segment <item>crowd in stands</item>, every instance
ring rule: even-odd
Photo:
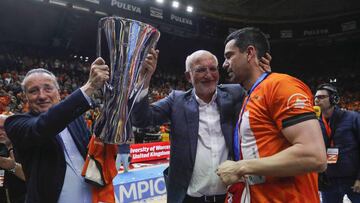
[[[50,57],[46,58],[20,55],[14,55],[6,53],[0,53],[0,113],[10,114],[11,113],[19,113],[28,111],[27,103],[21,88],[21,83],[27,71],[33,68],[44,68],[53,72],[58,78],[60,89],[61,97],[64,98],[70,93],[79,87],[84,84],[85,80],[88,76],[90,67],[90,60],[73,56],[69,57],[58,58]],[[340,106],[345,109],[351,110],[360,111],[360,81],[357,79],[360,75],[354,73],[348,74],[344,73],[332,78],[326,75],[316,76],[297,76],[308,84],[314,91],[317,85],[330,80],[335,81],[341,96]],[[160,68],[153,77],[149,95],[151,101],[156,101],[166,96],[174,89],[181,90],[186,90],[190,88],[190,84],[186,81],[184,75],[177,75],[168,73]],[[99,112],[99,108],[87,112],[86,117],[88,120],[88,124],[90,127]],[[100,95],[96,100],[101,103]]]
[[[73,91],[85,83],[89,73],[90,67],[90,60],[76,56],[61,58],[46,58],[22,56],[17,56],[9,54],[0,53],[0,113],[9,114],[28,112],[28,106],[24,94],[21,88],[21,82],[29,70],[33,68],[44,68],[53,72],[57,77],[60,88],[60,95],[62,99],[64,98]],[[174,89],[186,90],[190,88],[190,84],[186,82],[184,77],[165,73],[162,71],[158,71],[153,77],[152,84],[149,91],[150,101],[156,101],[166,96]],[[89,127],[93,126],[93,122],[99,113],[99,107],[89,111],[85,115]],[[99,105],[101,102],[101,93],[99,93],[97,98],[95,100]]]
[[[330,83],[334,84],[337,88],[340,96],[340,100],[339,105],[343,109],[356,111],[360,112],[360,81],[358,80],[360,73],[354,73],[350,71],[348,72],[344,71],[341,73],[337,73],[335,77],[334,74],[328,74],[320,76],[316,76],[298,77],[301,79],[312,89],[312,92],[315,92],[318,85],[325,83]]]

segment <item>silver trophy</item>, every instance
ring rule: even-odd
[[[103,96],[103,105],[100,111],[100,114],[96,121],[94,128],[94,134],[106,143],[119,144],[126,142],[127,138],[132,136],[132,130],[129,121],[129,116],[134,102],[142,89],[143,81],[138,81],[142,63],[147,55],[150,49],[155,46],[160,36],[160,32],[152,26],[138,21],[119,17],[107,17],[100,19],[98,26],[97,49],[97,55],[101,57],[101,37],[104,32],[108,47],[109,54],[110,70],[110,77],[109,82],[104,85]]]

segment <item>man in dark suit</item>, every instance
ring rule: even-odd
[[[92,107],[91,97],[95,90],[99,89],[109,77],[109,71],[103,59],[97,58],[91,66],[89,78],[86,84],[79,89],[75,91],[64,100],[60,102],[59,86],[54,75],[50,72],[44,69],[34,69],[29,71],[22,82],[22,86],[30,107],[30,112],[24,114],[12,116],[6,119],[5,126],[6,132],[13,144],[23,168],[25,175],[27,187],[27,191],[26,202],[31,203],[78,202],[91,202],[91,190],[81,175],[82,168],[86,154],[86,149],[89,139],[89,132],[84,121],[82,114]]]
[[[171,122],[170,142],[171,146],[170,161],[169,168],[164,171],[164,175],[167,188],[167,201],[171,203],[190,202],[224,202],[226,190],[225,186],[217,176],[215,172],[216,168],[223,162],[233,157],[232,142],[232,135],[238,116],[242,100],[245,94],[240,85],[217,85],[219,79],[218,64],[217,58],[212,53],[203,50],[197,51],[186,58],[186,78],[192,84],[194,88],[187,91],[174,91],[167,97],[150,105],[147,96],[148,89],[151,77],[155,70],[158,53],[158,51],[152,50],[145,61],[145,66],[142,77],[147,74],[149,76],[145,80],[144,90],[142,91],[133,108],[132,117],[133,124],[138,127],[144,127],[162,124],[169,121]]]

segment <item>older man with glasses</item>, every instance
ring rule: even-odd
[[[244,89],[239,85],[217,85],[219,80],[218,63],[217,57],[208,51],[202,50],[197,51],[188,56],[185,64],[186,68],[185,75],[188,81],[192,84],[193,88],[187,91],[174,91],[167,97],[150,105],[147,96],[151,77],[155,70],[157,61],[158,51],[152,50],[145,61],[144,71],[141,77],[150,76],[145,79],[145,87],[134,107],[132,114],[132,118],[133,124],[137,127],[145,127],[149,126],[160,125],[166,122],[171,122],[171,129],[170,138],[171,146],[170,163],[169,168],[164,171],[167,189],[167,201],[173,203],[188,202],[186,203],[217,202],[224,202],[226,190],[225,186],[215,172],[220,163],[233,158],[232,141],[232,135],[234,128],[245,93]],[[269,60],[264,59],[268,69]]]

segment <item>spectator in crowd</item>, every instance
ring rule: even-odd
[[[129,169],[129,163],[130,147],[130,143],[128,140],[127,142],[119,145],[118,148],[118,152],[116,160],[116,167],[119,172],[121,165],[123,166],[124,173],[127,173]]]
[[[5,119],[9,116],[0,114],[0,175],[2,178],[0,181],[2,183],[0,187],[0,202],[9,203],[21,203],[25,202],[26,187],[25,186],[25,177],[22,168],[21,164],[17,162],[15,156],[14,149],[11,143],[4,130],[4,125]]]
[[[324,171],[326,167],[326,155],[321,134],[321,130],[313,109],[311,91],[303,82],[288,75],[268,72],[259,65],[259,59],[270,51],[270,45],[264,34],[259,29],[247,27],[236,31],[230,34],[225,41],[226,45],[224,53],[225,59],[223,66],[229,75],[230,80],[234,83],[241,83],[248,92],[240,113],[235,132],[234,141],[235,161],[226,161],[219,166],[217,172],[224,184],[229,186],[227,202],[319,202],[317,176],[315,172]]]
[[[23,168],[27,184],[27,190],[26,203],[55,202],[91,202],[91,192],[90,188],[81,175],[83,165],[90,134],[86,127],[82,114],[86,112],[92,106],[91,97],[96,90],[102,87],[109,77],[109,70],[102,58],[98,58],[94,62],[91,67],[89,78],[86,84],[79,89],[75,91],[64,100],[60,102],[59,86],[54,75],[46,69],[33,69],[27,73],[22,83],[24,92],[29,104],[30,112],[12,116],[6,119],[5,124],[5,128],[6,132],[13,144]]]
[[[358,112],[342,110],[336,105],[341,101],[336,87],[329,83],[325,83],[318,86],[315,96],[315,104],[320,107],[322,114],[320,121],[328,157],[327,161],[328,165],[326,171],[323,173],[319,174],[319,187],[321,192],[323,203],[335,203],[342,202],[345,193],[353,203],[360,202],[360,115]]]

